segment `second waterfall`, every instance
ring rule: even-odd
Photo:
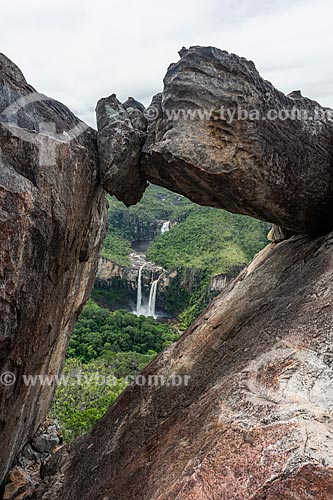
[[[151,316],[155,318],[157,317],[155,309],[156,309],[156,299],[158,283],[159,279],[153,281],[150,290],[147,316]]]

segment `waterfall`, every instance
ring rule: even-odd
[[[159,278],[153,281],[152,282],[150,289],[148,305],[143,303],[142,282],[142,271],[145,266],[148,263],[144,263],[139,269],[138,277],[137,294],[137,304],[135,313],[138,315],[157,317],[155,309],[156,309],[156,303],[157,289]]]
[[[137,315],[144,314],[143,308],[142,305],[142,269],[145,267],[146,263],[144,263],[144,264],[140,266],[139,271],[138,277],[137,296],[137,302],[136,313]]]
[[[156,309],[156,303],[157,287],[159,279],[158,277],[158,279],[153,281],[150,290],[149,299],[147,316],[151,316],[155,318],[156,318],[155,307]]]
[[[164,233],[169,231],[170,229],[170,221],[165,221],[167,222],[164,222],[161,228],[161,233],[164,234]]]

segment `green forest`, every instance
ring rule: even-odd
[[[135,374],[143,368],[160,352],[167,346],[178,339],[179,335],[177,331],[169,325],[158,323],[152,317],[137,316],[127,311],[119,311],[111,312],[98,306],[93,300],[89,300],[78,320],[71,338],[64,370],[64,376],[65,384],[60,384],[56,392],[50,416],[58,420],[66,442],[90,429],[125,388],[127,384],[126,377]]]
[[[223,274],[233,278],[267,243],[268,224],[245,216],[232,214],[223,210],[200,206],[179,195],[160,187],[151,185],[146,191],[142,200],[136,205],[128,208],[114,198],[109,196],[109,229],[103,252],[104,256],[121,265],[128,265],[129,248],[132,239],[153,240],[146,253],[147,259],[169,271],[177,269],[180,280],[188,275],[189,270],[200,271],[201,280],[193,289],[190,295],[183,290],[174,294],[171,289],[166,307],[171,316],[175,310],[183,330],[204,310],[211,299],[209,284],[213,276]],[[156,220],[168,220],[172,223],[170,231],[162,234],[156,228]],[[99,303],[107,303],[111,291],[98,289]]]
[[[167,346],[178,339],[180,330],[184,330],[203,310],[211,299],[209,287],[212,276],[222,274],[231,279],[267,244],[268,224],[244,216],[231,214],[225,211],[196,205],[184,197],[156,186],[150,186],[139,204],[129,208],[109,195],[108,221],[109,225],[101,255],[121,266],[130,266],[129,254],[133,251],[130,243],[134,240],[151,240],[146,255],[147,259],[168,271],[177,270],[179,282],[192,271],[201,278],[190,294],[177,285],[168,298],[167,307],[172,317],[177,316],[178,322],[177,329],[167,322],[161,322],[150,317],[138,316],[124,309],[111,312],[108,306],[120,299],[126,299],[124,290],[95,288],[76,325],[68,349],[64,372],[66,383],[58,386],[50,416],[58,420],[67,441],[89,430],[125,388],[127,384],[126,377],[137,373]],[[160,234],[161,221],[171,221],[170,231]]]
[[[184,220],[176,224],[169,232],[157,236],[147,251],[147,256],[150,260],[159,264],[168,270],[179,267],[207,270],[211,275],[218,274],[235,274],[239,267],[245,265],[258,252],[262,249],[266,241],[266,237],[263,224],[248,217],[231,214],[225,211],[195,206],[188,214]]]

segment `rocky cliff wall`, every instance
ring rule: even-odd
[[[171,271],[166,271],[162,267],[147,262],[146,266],[142,269],[142,285],[143,293],[148,297],[153,280],[159,279],[157,287],[157,296],[156,307],[157,311],[166,313],[171,317],[176,317],[189,303],[191,295],[201,286],[204,276],[204,271],[197,269],[175,269]],[[100,257],[95,284],[97,288],[121,292],[121,301],[122,307],[131,310],[135,309],[138,283],[139,265],[125,266],[121,266],[104,257]],[[232,277],[225,275],[217,275],[212,277],[206,291],[207,298],[211,299],[223,290]],[[126,300],[123,292],[127,293],[127,300]],[[112,310],[112,304],[108,305]]]
[[[24,79],[19,69],[5,57],[0,55],[0,324],[0,364],[1,368],[0,401],[0,484],[16,454],[33,435],[48,411],[54,387],[25,385],[23,377],[31,375],[59,374],[71,332],[83,304],[87,300],[94,281],[99,252],[105,229],[106,212],[104,194],[99,182],[96,133],[76,118],[65,106],[36,92]]]

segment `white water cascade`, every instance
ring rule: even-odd
[[[170,229],[170,223],[171,225],[170,221],[165,221],[167,222],[164,222],[161,228],[161,233],[163,234],[169,231]]]
[[[159,278],[153,281],[151,285],[150,290],[149,296],[148,305],[143,303],[142,282],[142,271],[147,263],[140,266],[138,275],[137,298],[137,304],[135,313],[138,315],[157,317],[156,312],[156,303],[157,289]]]
[[[151,316],[155,318],[157,317],[155,312],[156,306],[156,301],[157,289],[159,278],[158,279],[153,281],[150,290],[148,306],[147,316]]]
[[[137,297],[137,301],[136,314],[139,315],[145,315],[145,311],[143,307],[142,300],[142,269],[145,267],[146,263],[144,263],[144,264],[140,266],[139,271],[138,278]]]

